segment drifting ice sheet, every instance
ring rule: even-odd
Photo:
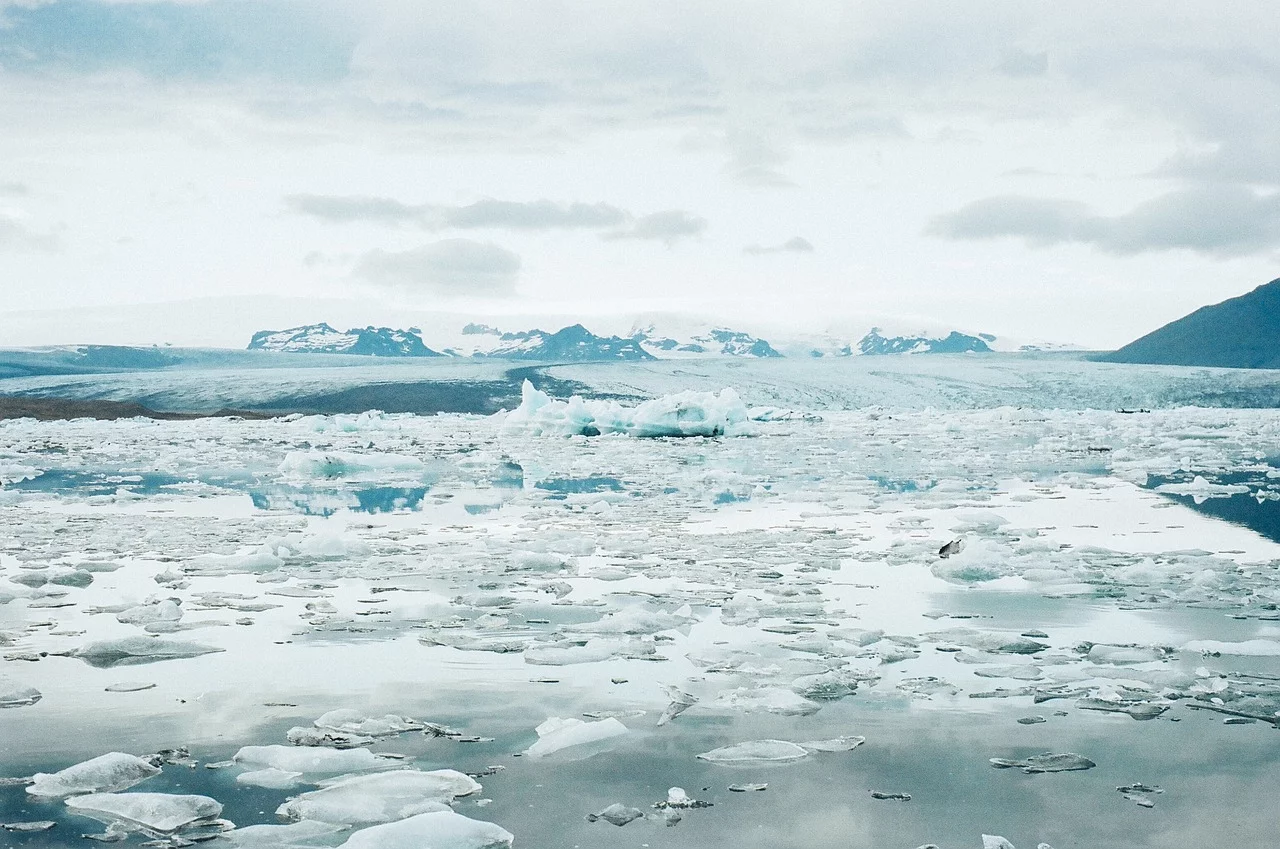
[[[340,849],[503,849],[511,846],[514,836],[495,824],[471,819],[450,811],[421,814],[398,822],[369,827],[358,832],[341,845]]]
[[[67,806],[76,811],[108,823],[117,821],[159,832],[173,832],[193,823],[218,817],[222,811],[222,805],[212,798],[196,795],[183,795],[159,793],[106,793],[71,798],[66,801]]]
[[[355,825],[388,822],[423,813],[448,810],[448,806],[456,797],[470,795],[482,789],[480,784],[462,773],[448,769],[425,772],[406,770],[334,779],[321,789],[303,794],[281,805],[276,812],[279,817],[290,820],[317,820],[325,822]]]
[[[615,718],[611,717],[595,722],[586,722],[573,718],[562,718],[552,717],[535,727],[540,739],[523,753],[530,757],[542,757],[564,749],[591,743],[597,743],[627,733],[627,728]]]
[[[616,433],[639,437],[742,435],[749,432],[747,409],[734,390],[727,388],[718,393],[688,391],[650,400],[632,408],[624,407],[615,402],[587,400],[575,395],[567,401],[553,400],[526,380],[523,385],[521,405],[505,417],[504,429],[523,430],[538,435],[596,435]]]
[[[129,754],[112,752],[91,759],[51,774],[37,773],[32,784],[25,789],[27,793],[34,796],[54,799],[83,794],[108,792],[126,789],[146,779],[159,774],[161,770],[145,760]]]

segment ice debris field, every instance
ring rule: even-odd
[[[750,406],[732,391],[675,393],[639,404],[552,398],[526,386],[520,407],[497,416],[360,414],[262,420],[0,422],[0,846],[93,845],[478,849],[482,847],[961,847],[1271,846],[1280,788],[1280,420],[1273,411],[1185,408],[1135,412],[1028,408],[805,410]]]

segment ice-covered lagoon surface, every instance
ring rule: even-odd
[[[0,602],[0,775],[48,774],[113,751],[146,757],[185,745],[198,767],[173,754],[133,770],[129,788],[91,776],[91,790],[207,796],[237,828],[211,845],[501,846],[501,833],[419,812],[441,807],[506,830],[518,846],[979,847],[985,832],[1024,846],[1270,846],[1277,808],[1275,711],[1280,710],[1280,544],[1203,510],[1206,505],[1272,506],[1280,419],[1271,411],[1179,409],[1139,413],[1001,409],[946,412],[880,409],[750,424],[753,436],[677,439],[536,436],[484,417],[337,416],[268,421],[0,423]],[[9,845],[72,846],[120,815],[120,797],[71,804],[0,785],[0,823],[55,821],[50,831],[3,833]],[[424,833],[461,832],[452,844],[369,831],[371,821],[404,816]],[[211,814],[209,804],[158,797],[153,826]],[[674,828],[659,807],[674,786],[713,806],[684,809]],[[356,780],[292,802],[335,776],[410,769],[413,775]],[[284,815],[310,823],[284,832],[245,831]],[[168,833],[156,827],[127,838],[134,846]],[[218,827],[181,828],[178,843]],[[963,549],[943,559],[938,549],[959,538]],[[1029,766],[994,769],[992,757]],[[1048,752],[1076,759],[1027,760]]]

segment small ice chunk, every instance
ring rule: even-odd
[[[513,835],[495,824],[471,819],[451,811],[441,811],[420,814],[400,821],[368,827],[356,832],[339,849],[509,849],[514,839]]]
[[[842,736],[835,738],[800,742],[800,746],[809,751],[832,753],[849,751],[863,744],[866,738],[862,736]]]
[[[523,752],[527,756],[537,758],[568,748],[601,742],[627,733],[628,729],[615,718],[611,717],[593,722],[587,722],[574,718],[550,717],[535,728],[540,739]]]
[[[989,835],[983,834],[982,837],[983,845],[983,849],[1015,849],[1012,843],[1002,836]]]
[[[366,749],[349,749],[345,750],[277,745],[242,747],[233,757],[234,762],[243,767],[254,769],[274,768],[282,771],[308,774],[331,775],[384,768],[391,765],[392,761],[378,757]]]
[[[662,726],[671,721],[698,702],[698,698],[674,686],[668,685],[663,687],[669,700],[669,704],[657,721],[656,726]]]
[[[116,614],[117,621],[124,624],[145,625],[162,622],[177,622],[182,618],[183,612],[178,601],[174,599],[164,599],[131,607]]]
[[[733,792],[755,792],[767,790],[768,783],[736,783],[728,786],[728,789]]]
[[[799,760],[809,755],[809,750],[794,743],[772,739],[764,739],[730,745],[699,754],[697,758],[714,763],[727,764],[770,762],[787,762]]]
[[[1085,770],[1095,767],[1096,763],[1082,756],[1072,753],[1046,753],[1021,760],[1017,760],[994,758],[990,759],[991,766],[998,768],[1021,768],[1023,772],[1030,774],[1039,773]]]
[[[29,821],[5,823],[0,826],[7,831],[17,833],[37,833],[50,830],[55,827],[56,821],[40,820],[42,821]]]
[[[77,649],[70,654],[95,667],[106,668],[123,665],[137,665],[167,660],[191,658],[206,654],[224,651],[224,649],[208,645],[140,636],[92,642]]]
[[[118,822],[163,833],[171,833],[194,823],[215,819],[222,813],[222,805],[215,800],[206,796],[159,793],[100,793],[66,799],[66,805],[73,810],[107,823]]]
[[[1208,654],[1238,656],[1271,657],[1280,656],[1280,641],[1261,639],[1253,639],[1244,641],[1232,642],[1213,640],[1199,640],[1188,642],[1182,647],[1184,651]]]
[[[470,795],[482,789],[480,784],[465,774],[446,769],[427,772],[401,770],[370,775],[345,776],[325,782],[321,789],[303,794],[282,804],[276,811],[278,817],[289,820],[305,819],[354,825],[388,822],[427,812],[448,810],[449,804],[457,797]]]
[[[261,769],[242,773],[236,777],[236,783],[243,785],[261,787],[269,789],[288,789],[297,785],[304,773],[298,772],[286,771],[274,768]]]
[[[0,679],[0,709],[24,707],[36,704],[42,697],[41,692],[34,687],[26,686],[4,679]]]
[[[239,828],[222,835],[221,839],[236,849],[311,849],[315,847],[330,847],[335,843],[333,836],[346,830],[347,826],[311,821],[303,821],[285,825],[257,825]]]
[[[112,752],[88,760],[51,774],[37,773],[26,791],[30,795],[55,799],[81,794],[108,792],[123,790],[160,773],[160,769],[143,759],[129,754]]]
[[[314,721],[317,728],[328,729],[349,734],[371,737],[391,736],[404,732],[424,729],[423,723],[413,719],[391,714],[380,717],[367,717],[358,711],[350,709],[337,709],[326,713]]]
[[[789,716],[800,716],[813,714],[821,709],[821,705],[807,699],[791,690],[778,687],[766,687],[756,688],[744,687],[722,693],[711,705],[714,708],[744,712],[763,710],[772,713]]]
[[[122,693],[142,691],[155,688],[157,685],[151,682],[118,682],[103,688],[107,692]]]
[[[602,810],[586,816],[587,821],[592,822],[603,820],[619,827],[624,826],[631,822],[644,816],[643,812],[636,808],[626,806],[620,803],[613,803]]]

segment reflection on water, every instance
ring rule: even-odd
[[[1280,489],[1275,478],[1267,476],[1268,469],[1263,470],[1231,472],[1202,477],[1210,484],[1225,487],[1246,487],[1246,491],[1232,492],[1219,491],[1206,496],[1191,493],[1161,492],[1165,496],[1198,512],[1248,528],[1271,540],[1280,542]],[[1191,473],[1180,473],[1169,476],[1150,474],[1145,485],[1149,489],[1157,490],[1162,487],[1192,484],[1196,476]]]

